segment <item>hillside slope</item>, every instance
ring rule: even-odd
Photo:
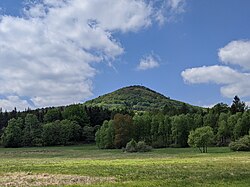
[[[146,87],[142,86],[129,86],[117,90],[113,92],[104,95],[92,100],[85,102],[85,105],[90,106],[94,106],[103,107],[111,109],[115,109],[119,108],[121,109],[125,108],[134,110],[135,111],[143,111],[162,110],[167,104],[168,108],[174,108],[181,109],[179,108],[184,107],[190,110],[194,110],[200,108],[179,101],[173,100],[161,94]]]

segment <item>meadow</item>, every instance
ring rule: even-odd
[[[208,148],[208,153],[202,155],[197,149],[189,148],[177,148],[155,149],[153,151],[145,153],[124,153],[120,150],[99,150],[93,145],[82,145],[77,146],[45,147],[33,148],[0,148],[0,186],[96,186],[139,186],[234,186],[249,186],[250,182],[250,152],[232,152],[226,147],[214,147]]]

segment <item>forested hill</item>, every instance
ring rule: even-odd
[[[176,110],[180,110],[193,111],[199,109],[199,107],[196,107],[179,101],[173,100],[161,94],[146,87],[136,85],[138,86],[130,86],[122,88],[110,93],[104,95],[92,100],[86,102],[85,105],[88,106],[95,106],[107,108],[111,109],[129,109],[135,111],[161,111],[165,109],[166,110],[172,110],[172,111]]]

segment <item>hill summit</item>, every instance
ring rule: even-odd
[[[143,86],[136,85],[134,86],[130,86],[122,88],[110,93],[104,95],[92,100],[86,102],[85,105],[90,106],[95,106],[107,108],[112,109],[125,109],[123,108],[130,109],[136,111],[145,111],[162,110],[167,107],[167,108],[171,109],[172,108],[179,109],[184,106],[189,110],[192,109],[197,108],[193,106],[179,101],[173,100],[155,91]]]

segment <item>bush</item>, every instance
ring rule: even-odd
[[[137,151],[140,152],[147,152],[152,150],[152,147],[147,145],[144,141],[139,141],[137,144]]]
[[[127,143],[125,150],[127,152],[147,152],[152,150],[152,147],[147,145],[144,141],[140,141],[137,143],[133,138],[131,141]]]
[[[126,152],[137,152],[137,144],[135,140],[133,138],[131,141],[126,144],[126,149],[125,147]]]
[[[247,135],[234,142],[231,142],[229,145],[230,149],[234,151],[250,151],[250,135]]]

